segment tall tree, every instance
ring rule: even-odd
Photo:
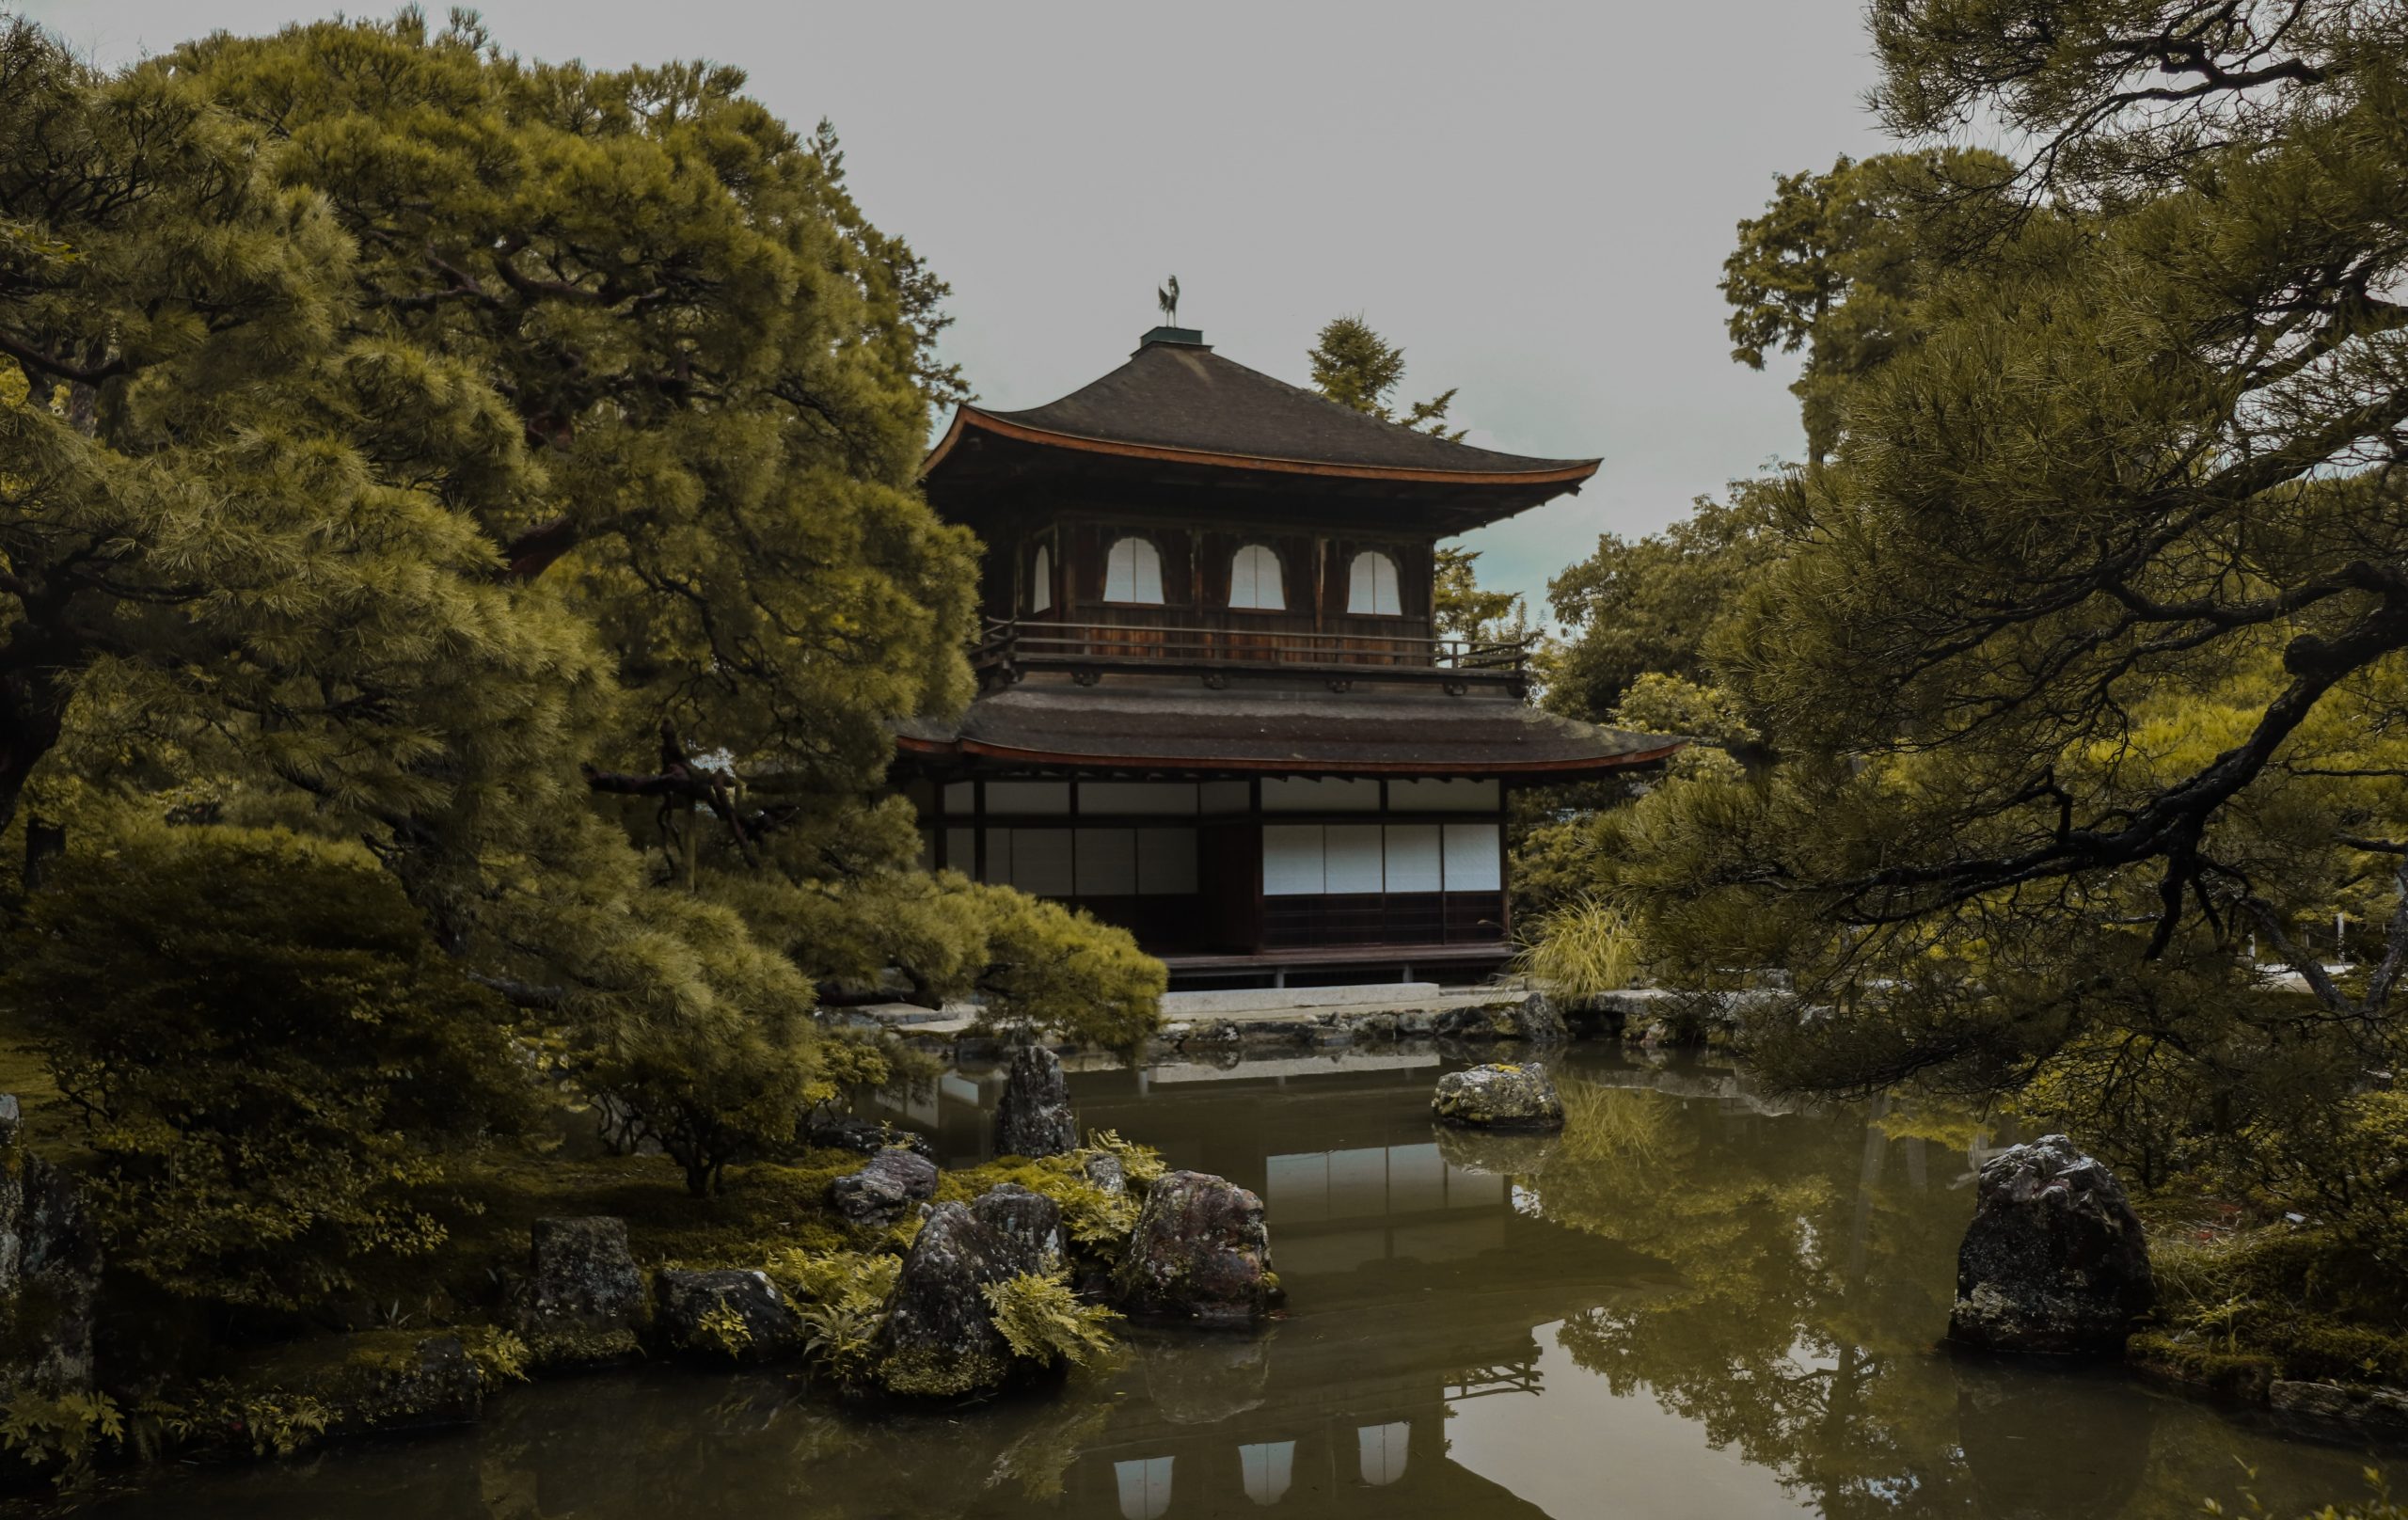
[[[747,1123],[779,1111],[760,1078],[804,1069],[815,980],[883,965],[962,883],[921,876],[909,808],[879,798],[892,719],[963,701],[974,546],[934,517],[911,485],[931,402],[958,384],[931,356],[943,286],[852,202],[832,134],[798,135],[743,95],[740,72],[691,64],[606,72],[506,56],[465,13],[439,31],[410,11],[390,24],[319,23],[259,40],[217,35],[119,73],[96,73],[22,23],[0,41],[0,349],[24,384],[0,429],[0,820],[37,807],[99,818],[127,798],[367,840],[451,952],[490,983],[572,1022],[596,1071],[649,1096],[682,1133],[695,1105]],[[935,940],[939,990],[968,986],[988,959],[955,935]]]
[[[1457,392],[1454,387],[1425,401],[1412,404],[1401,419],[1394,414],[1395,393],[1404,375],[1404,350],[1388,342],[1358,315],[1335,318],[1322,328],[1308,357],[1313,385],[1323,395],[1353,409],[1451,440],[1459,440],[1466,430],[1448,427],[1447,414]]]
[[[1651,673],[1710,685],[1716,680],[1707,653],[1713,630],[1735,612],[1748,581],[1778,552],[1771,505],[1786,483],[1778,480],[1734,482],[1727,503],[1701,497],[1689,516],[1637,541],[1603,533],[1592,556],[1565,569],[1549,583],[1549,599],[1569,638],[1555,661],[1545,701],[1553,710],[1592,720],[1605,720],[1640,679]]]
[[[1737,965],[1779,965],[1792,991],[1759,1030],[1759,1056],[1789,1082],[1873,1086],[1915,1075],[2044,1095],[2142,1165],[2177,1164],[2239,1129],[2254,1142],[2224,1162],[2297,1197],[2372,1165],[2361,1074],[2401,1054],[2396,994],[2408,948],[2408,507],[2397,467],[2408,454],[2408,309],[2394,301],[2408,258],[2408,6],[1959,3],[1905,0],[1873,11],[1890,122],[1909,134],[1977,118],[2009,119],[2040,144],[2022,170],[2054,197],[2042,206],[1986,176],[1988,242],[1957,250],[1922,299],[1919,340],[1861,382],[1833,460],[1781,502],[1776,523],[1792,545],[1715,642],[1713,657],[1794,759],[1762,784],[1668,787],[1616,820],[1605,858],[1641,896],[1666,965],[1702,985]],[[2299,929],[2339,910],[2367,924],[2353,972],[2334,975]],[[2296,974],[2305,997],[2269,997],[2246,952],[2252,941]],[[2394,1229],[2378,1187],[2328,1216]]]
[[[1727,323],[1735,359],[1760,371],[1772,353],[1807,353],[1792,390],[1798,398],[1811,465],[1830,458],[1842,434],[1847,391],[1914,339],[1917,303],[1934,272],[1981,238],[1986,221],[1997,217],[1996,198],[1984,193],[2013,178],[2013,166],[1988,152],[1945,148],[1877,156],[1860,163],[1843,155],[1829,171],[1782,175],[1763,214],[1738,223],[1736,247],[1724,262],[1721,291],[1733,309]]]

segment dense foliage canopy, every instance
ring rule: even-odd
[[[1726,985],[1737,967],[1774,968],[1788,996],[1755,1033],[1757,1057],[1791,1083],[1868,1088],[1915,1076],[2024,1095],[2151,1177],[2207,1161],[2396,1250],[2403,1158],[2363,1073],[2394,1069],[2400,1051],[2394,995],[2408,947],[2408,507],[2397,470],[2408,452],[2408,309],[2397,302],[2408,255],[2408,10],[2395,5],[2226,6],[1904,0],[1873,8],[1890,124],[1922,137],[1987,114],[2034,135],[2020,165],[1935,152],[1884,218],[1880,246],[1915,265],[1910,277],[1849,284],[1806,324],[1764,328],[1833,345],[1858,330],[1887,334],[1878,363],[1807,366],[1846,375],[1826,429],[1832,453],[1768,489],[1773,556],[1715,624],[1703,657],[1781,758],[1756,777],[1671,784],[1606,822],[1597,855],[1636,901],[1665,975],[1688,986]],[[1841,318],[1869,290],[1874,321]]]
[[[912,485],[932,404],[960,390],[932,355],[944,287],[854,205],[832,134],[798,135],[743,95],[737,71],[689,64],[606,71],[508,56],[465,14],[438,31],[409,10],[393,23],[321,23],[254,40],[217,35],[117,73],[83,66],[29,24],[0,31],[0,828],[24,876],[0,884],[0,910],[24,920],[38,885],[87,878],[126,831],[207,819],[365,843],[458,970],[509,995],[701,1183],[785,1131],[813,1066],[811,1009],[827,986],[867,986],[899,963],[929,997],[970,993],[994,967],[990,940],[1047,934],[1083,953],[1017,1016],[1074,1030],[1099,1003],[1115,1036],[1148,1021],[1162,974],[1117,932],[922,870],[909,807],[881,796],[892,720],[965,701],[975,544],[934,516]]]

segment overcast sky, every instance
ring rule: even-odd
[[[743,67],[758,98],[796,125],[835,121],[856,195],[876,223],[911,240],[955,288],[946,346],[988,404],[1017,408],[1052,400],[1118,364],[1156,318],[1156,284],[1176,272],[1184,291],[1180,316],[1228,357],[1301,384],[1314,331],[1332,315],[1358,312],[1408,353],[1407,400],[1453,385],[1472,442],[1545,456],[1604,456],[1585,492],[1473,535],[1485,581],[1542,595],[1548,576],[1590,552],[1599,530],[1643,534],[1686,513],[1690,499],[1801,448],[1787,371],[1756,373],[1730,362],[1717,278],[1736,221],[1762,207],[1775,174],[1884,148],[1861,102],[1873,78],[1857,0],[1597,0],[1589,4],[1060,4],[729,3],[708,0],[492,0],[479,8],[506,50],[603,66],[697,55]],[[106,63],[127,62],[214,28],[254,33],[339,8],[314,0],[17,0],[18,7]]]

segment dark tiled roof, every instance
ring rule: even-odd
[[[1644,763],[1680,747],[1677,739],[1609,730],[1545,713],[1506,697],[1410,692],[1220,691],[1105,683],[1096,689],[1031,684],[1009,688],[977,698],[956,725],[924,720],[905,726],[899,735],[908,750],[1011,760],[1104,767],[1448,775],[1580,772]]]
[[[1527,457],[1452,442],[1368,416],[1219,356],[1202,344],[1151,340],[1117,370],[1051,404],[1012,412],[963,406],[964,421],[984,420],[1076,439],[1212,455],[1366,469],[1443,473],[1469,477],[1562,473],[1571,484],[1593,471],[1598,461]]]

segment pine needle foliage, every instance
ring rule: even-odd
[[[992,982],[1016,1019],[1101,1017],[1115,1038],[1149,1026],[1160,972],[1117,933],[920,873],[910,808],[881,793],[895,720],[966,701],[975,544],[934,516],[912,484],[932,406],[962,393],[933,354],[944,290],[911,248],[861,214],[832,131],[796,132],[746,96],[740,71],[689,63],[607,71],[511,55],[465,10],[437,27],[413,7],[388,22],[313,22],[257,39],[216,34],[119,71],[89,67],[27,22],[0,22],[0,859],[107,853],[119,827],[210,818],[367,845],[445,957],[544,1021],[561,1068],[707,1193],[732,1160],[776,1151],[816,1069],[812,1015],[822,982],[864,982],[895,964],[937,990]],[[73,859],[0,883],[0,917],[12,917]]]

